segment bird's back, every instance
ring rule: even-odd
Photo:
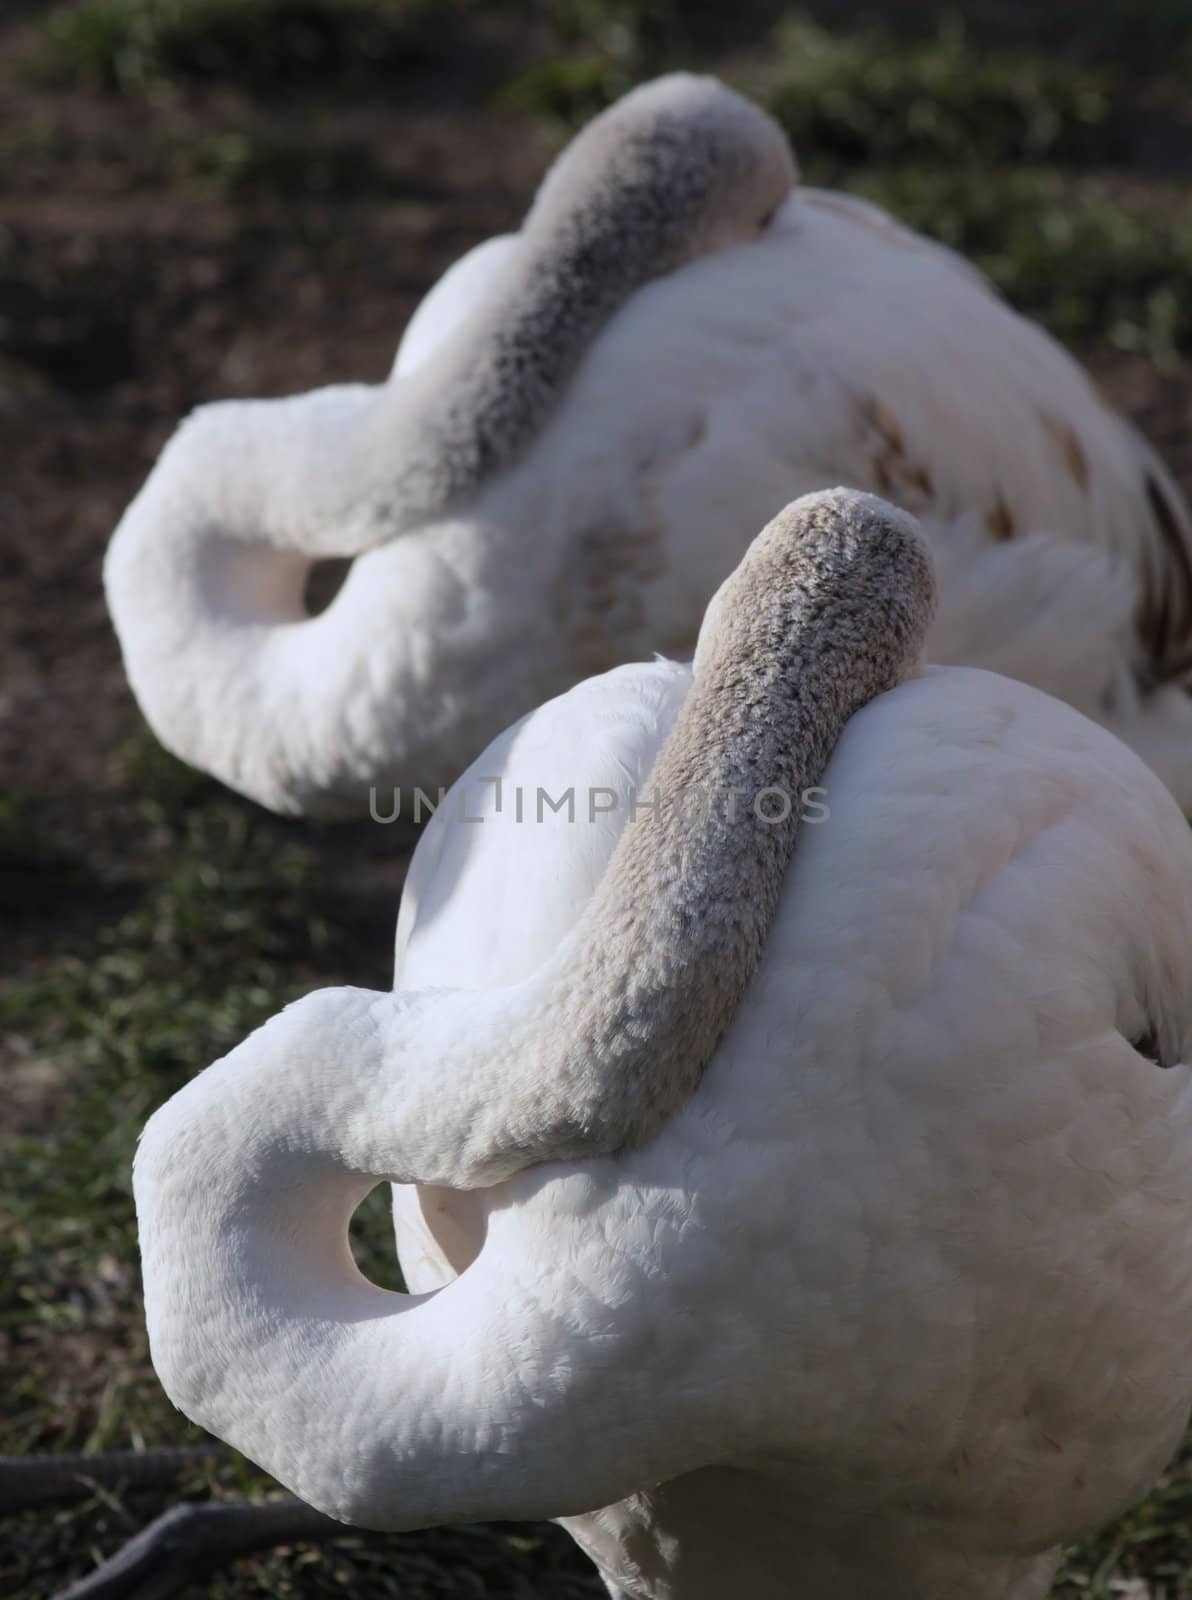
[[[1178,1442],[1192,1401],[1192,1258],[1187,1249],[1192,1193],[1192,836],[1170,797],[1122,746],[1090,723],[1026,687],[976,671],[931,670],[862,710],[847,727],[824,779],[829,818],[803,830],[761,968],[698,1093],[658,1141],[622,1162],[619,1181],[638,1182],[660,1218],[683,1196],[690,1216],[655,1276],[700,1323],[708,1359],[755,1373],[732,1403],[750,1407],[755,1440],[774,1417],[773,1451],[823,1504],[876,1490],[876,1501],[980,1525],[986,1536],[1046,1545],[1107,1518],[1144,1490]]]
[[[475,1225],[459,1268],[479,1250],[473,1293],[507,1273],[537,1283],[560,1317],[560,1348],[584,1324],[620,1372],[653,1371],[661,1340],[672,1381],[658,1426],[698,1438],[722,1461],[747,1445],[790,1490],[828,1508],[930,1518],[961,1541],[975,1530],[1014,1549],[1043,1546],[1107,1518],[1144,1488],[1178,1440],[1192,1395],[1192,1262],[1185,1243],[1192,1210],[1192,983],[1181,956],[1192,941],[1192,837],[1172,800],[1119,743],[1087,721],[1026,687],[973,670],[933,670],[870,704],[849,723],[824,778],[828,816],[804,827],[761,967],[697,1094],[651,1144],[616,1158],[537,1169],[485,1195],[456,1197]],[[415,920],[402,973],[416,968],[419,931]],[[428,1288],[451,1273],[442,1259],[417,1285]],[[398,1212],[403,1252],[418,1231]],[[436,1231],[435,1198],[417,1226]]]

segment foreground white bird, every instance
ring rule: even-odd
[[[401,916],[396,993],[324,990],[289,1008],[166,1104],[145,1129],[135,1174],[153,1360],[175,1403],[334,1516],[397,1530],[457,1519],[561,1517],[617,1594],[640,1599],[1024,1600],[1045,1594],[1061,1542],[1109,1518],[1143,1492],[1178,1443],[1192,1400],[1192,964],[1192,836],[1170,795],[1112,736],[1029,687],[967,668],[917,670],[931,583],[911,519],[862,495],[812,496],[775,519],[709,607],[692,669],[663,661],[618,669],[541,708],[487,750],[420,842]],[[410,1297],[375,1289],[354,1268],[346,1233],[353,1208],[380,1178],[438,1186],[399,1190],[396,1217]]]
[[[203,407],[177,433],[114,535],[104,576],[133,691],[160,739],[178,754],[276,810],[365,813],[371,786],[449,782],[509,720],[588,675],[652,652],[689,653],[708,599],[763,523],[794,495],[840,482],[879,492],[927,519],[940,562],[942,599],[932,658],[993,667],[1050,690],[1117,729],[1192,808],[1192,705],[1183,682],[1192,661],[1192,526],[1180,494],[1146,443],[1108,407],[1060,346],[1007,308],[967,264],[858,200],[798,187],[786,136],[765,114],[712,80],[673,76],[638,89],[582,132],[549,172],[520,233],[486,243],[451,270],[413,318],[388,384],[339,386],[284,400]],[[319,557],[358,557],[329,608],[307,619],[303,585]]]

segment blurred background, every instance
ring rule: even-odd
[[[868,5],[651,0],[83,0],[52,6],[5,0],[0,11],[0,695],[0,1437],[0,1453],[167,1444],[196,1436],[161,1396],[147,1361],[128,1176],[135,1135],[152,1107],[288,999],[320,983],[389,984],[393,919],[413,835],[404,824],[320,828],[274,819],[172,761],[144,730],[126,688],[99,587],[106,538],[180,416],[214,397],[277,395],[343,379],[382,379],[414,303],[453,259],[484,236],[516,226],[545,164],[578,124],[638,80],[677,64],[709,67],[763,101],[790,130],[806,180],[859,192],[973,257],[1015,305],[1053,329],[1145,430],[1192,492],[1192,6],[1185,0],[979,0],[947,12],[910,0]],[[562,1532],[536,1525],[345,1541],[243,1565],[203,1591],[218,1596],[593,1597],[603,1592]],[[1143,1506],[1096,1542],[1070,1553],[1060,1596],[1192,1597],[1192,1455]],[[109,1496],[0,1527],[0,1592],[29,1600],[54,1593],[128,1538],[162,1503]],[[357,1218],[357,1253],[378,1282],[396,1281],[381,1194]],[[210,1470],[188,1487],[195,1497],[272,1492],[245,1464]]]

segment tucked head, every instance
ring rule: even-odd
[[[544,179],[526,223],[526,233],[549,235],[578,228],[600,216],[599,238],[634,260],[649,257],[656,272],[668,271],[723,246],[757,236],[789,193],[798,173],[785,133],[766,113],[713,78],[674,73],[639,87],[591,123],[563,152]],[[589,203],[577,207],[577,197],[587,191]]]
[[[780,511],[753,542],[742,561],[711,599],[699,635],[695,657],[697,679],[725,658],[777,662],[793,647],[802,656],[812,651],[840,653],[859,664],[874,651],[884,657],[893,652],[911,668],[919,661],[936,599],[933,564],[926,538],[912,516],[872,495],[842,488],[805,495]]]

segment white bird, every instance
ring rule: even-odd
[[[176,753],[275,810],[364,814],[372,787],[449,782],[508,721],[587,676],[650,653],[689,654],[707,601],[762,524],[793,496],[840,482],[881,493],[927,520],[940,562],[942,597],[932,659],[993,667],[1057,693],[1122,734],[1192,809],[1192,524],[1181,496],[1155,455],[1053,340],[1005,306],[973,268],[859,200],[799,186],[787,139],[770,117],[713,80],[674,75],[641,87],[593,122],[551,167],[520,233],[487,242],[450,270],[413,318],[387,383],[340,385],[282,401],[221,403],[200,408],[176,434],[116,531],[105,569],[107,592],[133,691],[159,738]],[[325,557],[356,557],[333,603],[308,619],[302,594],[311,565]]]
[[[1171,796],[1114,737],[1033,688],[970,668],[918,671],[931,579],[912,520],[868,497],[829,492],[790,507],[762,534],[709,608],[693,663],[624,666],[578,687],[509,730],[475,765],[420,842],[401,916],[397,991],[323,990],[289,1008],[172,1099],[147,1125],[135,1169],[152,1358],[174,1402],[336,1518],[402,1530],[450,1520],[560,1518],[594,1560],[613,1594],[634,1599],[1029,1600],[1046,1592],[1062,1542],[1107,1520],[1143,1492],[1179,1442],[1192,1403],[1192,966],[1192,835]],[[410,1296],[375,1289],[355,1269],[346,1232],[355,1205],[382,1178],[401,1182],[395,1219]],[[536,800],[575,793],[576,821]]]

